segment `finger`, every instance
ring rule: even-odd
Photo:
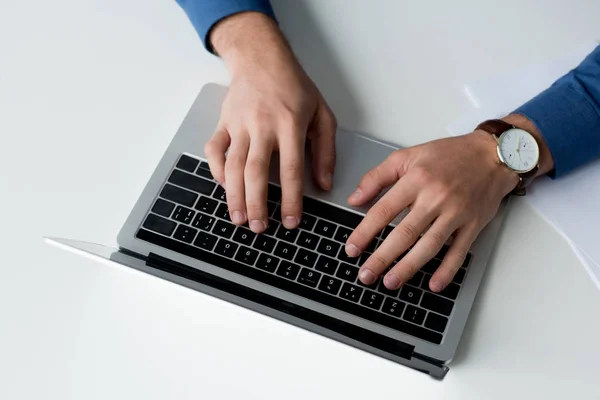
[[[204,151],[212,174],[215,179],[219,184],[224,185],[225,181],[225,174],[224,170],[226,161],[225,154],[230,145],[231,140],[229,134],[225,128],[219,127],[210,140],[205,145]]]
[[[313,178],[323,190],[330,190],[332,187],[332,179],[336,161],[335,138],[337,123],[333,114],[327,105],[323,102],[317,111],[315,120],[309,136],[311,140],[312,166]]]
[[[435,211],[420,207],[414,207],[402,221],[394,229],[377,249],[365,262],[359,272],[359,278],[363,283],[368,285],[373,283],[385,270],[390,265],[413,244],[417,241],[421,233],[429,226],[436,216]]]
[[[349,257],[356,257],[366,248],[382,229],[388,225],[399,213],[412,203],[416,195],[416,189],[408,187],[401,179],[369,210],[361,222],[355,229],[346,242],[345,250]]]
[[[437,254],[456,228],[455,222],[451,218],[440,216],[417,242],[411,250],[388,272],[384,278],[384,284],[388,289],[393,290],[398,288],[413,277],[420,268]]]
[[[288,229],[293,229],[297,227],[300,221],[302,207],[304,156],[303,152],[304,148],[305,135],[290,132],[281,136],[279,147],[280,159],[280,178],[282,191],[281,208],[281,216],[283,225]]]
[[[348,201],[350,205],[357,206],[361,205],[375,198],[381,191],[400,179],[403,174],[405,157],[403,150],[396,150],[380,164],[365,174],[354,193],[349,197]]]
[[[269,167],[273,146],[273,142],[265,137],[269,135],[255,135],[251,140],[244,173],[245,183],[246,205],[247,215],[250,229],[257,233],[261,233],[266,229],[268,221],[267,202],[267,198]]]
[[[471,228],[469,229],[459,230],[454,240],[444,258],[441,265],[433,275],[429,284],[431,290],[435,292],[441,292],[451,282],[459,269],[463,264],[470,248],[479,233],[478,229]]]
[[[249,136],[245,133],[236,136],[235,140],[231,144],[225,165],[226,195],[230,217],[233,222],[238,225],[243,224],[246,220],[245,192],[244,177],[244,172],[249,146]]]

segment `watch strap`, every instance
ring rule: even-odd
[[[516,127],[504,121],[497,119],[492,119],[480,123],[475,130],[482,130],[491,134],[498,138],[499,138],[501,134],[510,129],[514,129]],[[526,188],[532,183],[536,176],[539,167],[537,164],[532,170],[525,173],[519,173],[515,171],[519,176],[520,179],[518,184],[510,194],[515,195],[522,196],[526,194]]]

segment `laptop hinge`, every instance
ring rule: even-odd
[[[239,284],[172,260],[150,252],[146,260],[146,265],[219,290],[275,310],[312,323],[346,337],[368,345],[377,349],[408,360],[414,356],[414,346],[388,337],[366,329],[326,315],[310,309],[279,298]],[[244,306],[243,302],[239,305]]]

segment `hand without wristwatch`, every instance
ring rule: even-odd
[[[497,146],[498,162],[505,165],[511,170],[517,173],[519,177],[519,182],[516,188],[509,194],[522,196],[526,194],[526,187],[529,186],[534,179],[539,168],[539,159],[540,153],[539,146],[533,135],[526,131],[501,120],[495,119],[485,121],[478,125],[476,129],[479,129],[491,134],[497,140]]]

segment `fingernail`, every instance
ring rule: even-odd
[[[284,218],[283,225],[288,229],[293,229],[297,227],[299,223],[299,222],[298,218],[292,216],[288,216]]]
[[[265,230],[266,230],[266,225],[263,221],[259,220],[252,220],[251,222],[250,220],[249,226],[252,231],[257,233],[262,232]]]
[[[363,284],[364,283],[365,285],[369,285],[371,284],[375,281],[376,277],[370,270],[366,269],[362,269],[359,274],[359,278]]]
[[[346,244],[345,249],[347,255],[354,258],[354,257],[358,257],[360,254],[360,249],[355,246],[356,245],[350,244]]]
[[[244,223],[244,215],[242,212],[238,211],[234,211],[232,216],[232,222],[234,222],[236,224],[240,224],[240,225]]]
[[[357,188],[354,192],[350,197],[353,199],[359,199],[362,194],[362,192],[360,188]]]
[[[430,280],[430,287],[432,291],[437,292],[441,291],[443,288],[443,287],[442,283],[436,280],[432,280],[431,282]]]
[[[398,288],[400,285],[400,279],[396,276],[392,274],[388,274],[384,279],[384,283],[386,287],[390,290],[394,290]]]

